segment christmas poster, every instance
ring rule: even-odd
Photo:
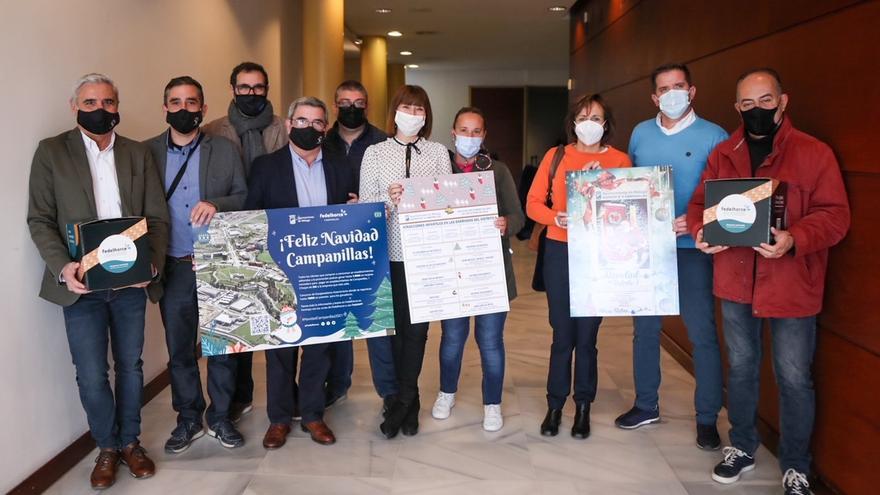
[[[620,168],[570,172],[566,175],[568,223],[570,299],[571,316],[588,316],[674,315],[679,311],[676,247],[676,237],[673,229],[674,211],[671,166]]]
[[[194,248],[202,353],[207,356],[382,336],[394,334],[394,326],[384,206],[381,202],[346,205],[217,213],[208,226],[198,230]]]
[[[404,191],[397,208],[406,273],[411,321],[415,323],[508,311],[509,307],[500,231],[495,225],[498,214],[493,171],[477,172],[405,179],[401,181]]]

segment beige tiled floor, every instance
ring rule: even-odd
[[[574,410],[568,404],[559,437],[543,438],[538,431],[546,406],[544,394],[550,338],[545,295],[528,289],[534,256],[515,240],[514,245],[520,296],[514,301],[506,329],[507,368],[503,401],[505,425],[501,432],[487,433],[481,429],[480,365],[475,343],[468,343],[456,405],[449,420],[435,421],[429,414],[438,385],[438,325],[432,327],[421,381],[422,395],[421,431],[416,437],[385,440],[378,431],[381,403],[371,385],[365,342],[356,342],[356,367],[348,400],[327,412],[326,419],[339,441],[330,447],[315,444],[296,428],[284,448],[267,453],[260,442],[268,422],[265,412],[265,377],[262,356],[258,356],[255,372],[257,408],[238,425],[248,441],[244,447],[229,451],[207,435],[179,455],[166,455],[161,448],[175,422],[167,388],[144,408],[142,441],[158,465],[155,478],[135,481],[123,467],[112,493],[185,494],[291,493],[328,495],[341,494],[569,495],[580,494],[749,494],[782,493],[776,459],[762,447],[757,454],[757,469],[731,487],[712,482],[709,471],[720,458],[719,452],[704,452],[694,447],[693,378],[664,352],[662,357],[663,379],[661,391],[662,423],[630,432],[614,428],[613,418],[630,407],[634,397],[631,366],[631,320],[622,318],[605,320],[599,338],[599,394],[592,408],[592,437],[582,442],[566,434]],[[49,490],[51,494],[92,493],[87,482],[95,454],[89,455]],[[727,415],[723,412],[718,424],[726,441]]]

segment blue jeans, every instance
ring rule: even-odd
[[[554,240],[548,238],[545,245],[544,274],[549,311],[549,320],[553,330],[547,387],[548,408],[559,409],[563,407],[571,389],[572,379],[572,352],[575,357],[573,399],[577,405],[589,404],[595,399],[597,388],[597,354],[596,341],[602,317],[571,317],[570,304],[567,243]]]
[[[688,333],[688,337],[693,346],[693,355],[696,384],[694,399],[697,424],[714,425],[723,402],[722,367],[715,318],[715,306],[713,294],[713,266],[711,257],[695,249],[679,248],[677,253],[680,311]],[[654,410],[658,405],[658,390],[661,382],[660,361],[660,335],[663,317],[657,316],[634,316],[633,365],[636,396],[635,406],[643,410]]]
[[[197,352],[199,344],[198,321],[198,303],[196,293],[196,279],[191,262],[167,258],[164,276],[164,294],[159,303],[169,358],[168,366],[170,377],[173,409],[178,413],[177,421],[201,424],[206,405],[202,390]],[[236,386],[237,359],[234,354],[207,357],[207,387],[211,402],[206,417],[209,427],[227,418]]]
[[[371,370],[371,374],[374,387],[378,395],[383,398],[399,394],[399,389],[392,346],[392,338],[398,337],[386,336],[376,337],[366,339],[368,354]]]
[[[503,340],[503,333],[507,312],[499,312],[475,316],[475,337],[480,353],[483,376],[482,383],[482,396],[484,404],[501,404],[505,362],[505,352]],[[456,393],[459,379],[464,348],[470,329],[470,316],[441,321],[442,334],[439,352],[440,360],[440,377],[441,391],[448,393]]]
[[[105,290],[82,295],[74,304],[63,308],[67,338],[74,366],[81,402],[86,413],[91,433],[99,448],[120,448],[138,440],[140,430],[143,378],[141,354],[143,349],[146,296],[144,289],[129,288],[115,291]],[[111,390],[108,375],[108,345],[113,355],[115,379],[115,390]]]
[[[780,393],[779,409],[780,425],[779,462],[782,471],[793,468],[803,473],[809,473],[811,461],[810,445],[815,413],[815,393],[811,373],[816,341],[816,316],[797,318],[770,318],[772,337],[773,367]],[[759,441],[756,423],[762,350],[762,319],[752,316],[752,305],[722,300],[723,324],[729,362],[728,383],[728,412],[731,425],[730,439],[733,446],[750,454],[757,449]]]

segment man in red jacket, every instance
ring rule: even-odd
[[[700,183],[689,202],[687,223],[699,249],[714,256],[714,294],[722,300],[723,326],[730,368],[728,375],[728,404],[731,446],[724,449],[724,460],[714,467],[713,480],[725,484],[737,481],[741,473],[754,469],[754,455],[759,442],[755,423],[758,403],[763,319],[770,319],[774,368],[780,392],[780,437],[779,460],[786,494],[810,494],[807,478],[811,461],[809,450],[814,418],[815,396],[811,374],[816,338],[816,315],[821,311],[828,250],[845,236],[850,224],[850,211],[838,164],[830,148],[816,139],[795,129],[785,113],[790,98],[783,92],[779,75],[773,69],[756,69],[738,78],[735,107],[741,115],[743,125],[711,153]],[[710,178],[771,177],[787,183],[787,230],[771,229],[776,242],[752,248],[742,247],[711,246],[703,240],[704,181]]]

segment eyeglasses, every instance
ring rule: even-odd
[[[342,108],[347,108],[353,106],[357,108],[365,108],[367,104],[366,99],[359,99],[352,101],[347,99],[343,99],[336,102],[337,107]]]
[[[253,86],[246,84],[238,84],[234,86],[236,94],[246,95],[248,94],[265,95],[267,91],[268,86],[264,84],[258,84]]]
[[[585,116],[580,116],[575,119],[574,122],[576,125],[585,121],[590,120],[597,123],[602,124],[604,124],[604,119],[598,116],[594,115],[589,117]]]
[[[309,120],[305,118],[293,118],[289,119],[295,128],[304,128],[310,126],[319,131],[324,131],[326,127],[327,123],[324,121],[319,119],[313,120]]]

